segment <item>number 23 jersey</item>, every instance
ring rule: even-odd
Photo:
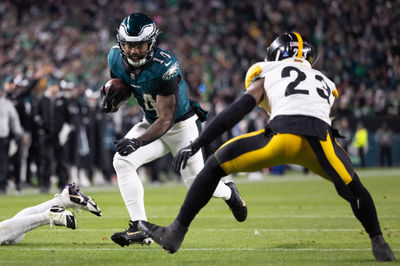
[[[260,106],[266,110],[270,115],[270,120],[273,120],[276,116],[285,115],[300,115],[314,117],[319,119],[331,126],[330,111],[331,107],[338,94],[334,83],[319,71],[312,69],[311,64],[306,60],[295,58],[290,58],[280,61],[259,62],[250,67],[246,75],[246,90],[254,80],[261,78],[265,78],[264,85],[265,94]]]

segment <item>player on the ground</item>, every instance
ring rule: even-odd
[[[118,30],[117,37],[118,45],[112,47],[108,55],[108,63],[112,77],[121,79],[130,86],[134,95],[144,114],[144,120],[134,126],[122,139],[117,142],[117,152],[114,157],[113,164],[117,174],[120,192],[130,215],[129,229],[112,235],[112,240],[122,246],[135,243],[148,244],[152,242],[137,227],[138,220],[147,220],[144,204],[144,192],[142,183],[137,173],[139,167],[171,152],[174,157],[179,150],[186,146],[199,135],[198,119],[205,120],[207,115],[200,107],[198,103],[190,101],[187,94],[187,84],[183,78],[178,60],[171,52],[157,47],[155,43],[160,32],[157,27],[149,17],[141,13],[133,13],[123,20]],[[240,197],[234,182],[223,183],[219,181],[212,192],[213,196],[224,199],[238,221],[244,221],[247,216],[247,207]],[[190,187],[196,175],[204,165],[202,153],[198,153],[187,161],[187,167],[180,172],[186,186]],[[103,112],[116,112],[121,101],[117,91],[108,90],[106,94],[103,88]]]
[[[11,218],[0,222],[0,245],[7,244],[15,244],[22,241],[26,233],[42,225],[51,224],[67,227],[73,229],[77,229],[77,224],[74,213],[67,210],[68,208],[81,209],[88,211],[98,216],[102,214],[100,209],[94,201],[94,200],[82,193],[75,184],[67,184],[61,194],[56,194],[54,198],[41,204],[24,209]]]
[[[335,84],[319,71],[312,68],[313,54],[312,46],[303,40],[299,33],[294,32],[283,34],[273,41],[267,50],[266,62],[255,63],[247,72],[245,84],[247,92],[217,116],[193,143],[180,151],[174,160],[174,167],[178,169],[185,164],[188,158],[196,153],[199,149],[236,124],[258,104],[270,114],[271,120],[267,128],[231,139],[220,147],[208,160],[190,188],[178,215],[171,225],[164,227],[154,225],[145,221],[139,222],[139,227],[165,249],[172,253],[178,250],[192,221],[201,208],[207,204],[216,185],[224,175],[240,172],[250,172],[277,165],[288,164],[299,164],[313,171],[317,174],[329,180],[334,184],[338,194],[350,203],[353,212],[371,238],[373,253],[377,261],[394,261],[395,257],[382,235],[373,199],[358,177],[347,154],[334,138],[339,137],[337,130],[331,128],[330,109],[338,95]]]

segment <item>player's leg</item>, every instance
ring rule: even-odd
[[[167,154],[169,151],[165,144],[160,140],[156,140],[149,144],[141,147],[136,151],[126,156],[121,156],[120,154],[116,153],[113,160],[113,164],[117,175],[119,188],[129,213],[132,221],[141,220],[147,220],[143,202],[144,192],[143,186],[137,172],[138,168],[147,163]],[[142,122],[137,124],[127,133],[126,138],[132,138],[137,137],[142,134],[142,133],[149,124],[146,122]]]
[[[211,198],[221,178],[226,175],[226,174],[220,166],[214,155],[211,155],[207,161],[205,166],[198,174],[192,185],[189,189],[183,204],[177,217],[172,224],[166,227],[162,227],[154,225],[145,221],[139,221],[139,228],[166,250],[172,253],[176,252],[180,246],[191,222],[197,214],[208,202]]]
[[[25,216],[17,215],[0,223],[0,245],[5,244],[15,244],[21,241],[24,237],[27,232],[32,230],[42,225],[49,224],[53,224],[67,227],[72,229],[76,229],[76,222],[75,217],[73,213],[64,209],[60,207],[51,207],[39,213],[24,215]]]
[[[199,129],[200,125],[197,124],[197,115],[176,124],[161,138],[168,146],[174,157],[179,150],[189,145],[191,141],[197,138],[199,134]],[[231,181],[224,183],[219,181],[213,193],[213,197],[224,199],[237,221],[242,222],[247,218],[247,207],[239,193],[235,183]],[[188,189],[192,184],[197,174],[201,171],[204,166],[204,160],[202,152],[198,152],[189,159],[185,168],[180,171],[182,177]]]
[[[61,207],[65,209],[72,208],[76,208],[83,209],[92,213],[98,216],[101,216],[101,210],[93,200],[80,191],[79,187],[74,184],[68,184],[64,189],[61,194],[56,194],[54,198],[52,199],[34,206],[26,208],[17,213],[13,218],[21,217],[38,214],[42,213],[54,206]]]
[[[349,202],[355,216],[361,223],[370,237],[373,245],[373,252],[377,260],[382,261],[388,260],[392,262],[395,258],[390,248],[383,239],[373,199],[368,191],[362,184],[352,166],[350,159],[342,147],[338,145],[331,132],[328,132],[326,141],[315,138],[308,137],[307,140],[316,156],[319,166],[312,166],[310,169],[316,172],[321,171],[317,168],[321,167],[324,173],[320,173],[321,176],[327,177],[333,182],[339,195]]]
[[[198,137],[200,131],[201,125],[198,124],[197,120],[197,116],[193,116],[174,125],[162,138],[162,139],[168,146],[173,156],[177,154],[179,150],[189,145],[191,141],[192,141]],[[185,185],[189,188],[192,184],[197,175],[204,166],[204,159],[201,151],[200,151],[188,159],[185,169],[181,169],[181,175]],[[232,193],[231,188],[226,185],[220,181],[217,186],[213,194],[214,197],[218,198],[222,198],[225,200],[229,200]]]
[[[128,245],[133,243],[150,244],[151,240],[144,236],[142,232],[138,229],[137,224],[139,220],[147,220],[144,204],[144,192],[143,185],[138,175],[137,171],[139,167],[168,153],[169,151],[165,144],[159,139],[147,145],[141,147],[136,151],[126,156],[122,156],[116,152],[113,163],[117,176],[119,189],[131,219],[127,230],[113,234],[111,238],[113,241],[122,246]],[[137,124],[127,133],[126,138],[139,137],[150,123],[142,122]]]
[[[165,249],[172,253],[179,249],[190,224],[199,211],[207,204],[219,182],[220,178],[228,174],[247,171],[256,171],[280,163],[284,163],[286,147],[284,143],[279,136],[265,136],[264,130],[250,133],[233,139],[224,144],[217,152],[208,159],[204,167],[199,173],[194,181],[187,194],[183,204],[177,217],[173,223],[166,227],[159,226],[146,222],[139,222],[140,226],[144,232],[150,236]]]
[[[22,210],[15,215],[14,214],[13,218],[17,218],[29,216],[43,213],[47,210],[54,206],[58,206],[61,207],[63,206],[62,201],[59,197],[55,197],[52,199],[34,206],[29,207]]]

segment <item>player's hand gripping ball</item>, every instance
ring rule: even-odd
[[[110,80],[102,87],[101,92],[102,107],[102,111],[107,113],[114,112],[118,111],[119,107],[123,105],[130,98],[131,94],[131,90],[129,85],[128,85],[121,79],[114,78]]]

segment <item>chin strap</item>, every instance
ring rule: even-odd
[[[138,60],[140,61],[135,62],[131,59],[125,54],[126,60],[127,61],[129,65],[136,68],[141,66],[148,62],[153,56],[155,52],[155,49],[152,49],[148,51],[143,59]],[[122,49],[121,47],[120,49]]]
[[[128,57],[127,56],[127,61],[130,65],[134,67],[138,67],[145,64],[148,60],[145,59],[147,58],[144,58],[136,62],[135,62]]]

